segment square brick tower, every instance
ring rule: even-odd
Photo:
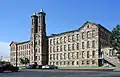
[[[38,14],[37,16],[35,12],[31,17],[32,21],[31,36],[30,40],[31,42],[31,50],[34,54],[33,53],[34,58],[34,62],[38,62],[37,63],[42,65],[43,63],[43,65],[48,64],[48,46],[47,42],[46,29],[45,18],[46,12],[45,14],[42,8],[41,10]]]

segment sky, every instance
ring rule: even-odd
[[[87,21],[89,21],[97,23],[102,25],[106,28],[111,31],[117,24],[120,24],[120,0],[0,0],[0,41],[0,56],[7,57],[9,57],[9,52],[10,52],[9,48],[9,44],[13,41],[19,42],[29,40],[30,38],[31,20],[31,15],[35,12],[39,12],[43,7],[43,9],[46,14],[46,21],[47,35],[49,35],[53,33],[59,33],[72,30],[77,29]]]

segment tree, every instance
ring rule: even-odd
[[[110,39],[110,43],[113,49],[113,50],[117,50],[118,58],[120,61],[120,25],[117,25],[115,29],[114,27],[111,33]]]
[[[25,58],[24,60],[25,64],[28,64],[30,62],[28,58]]]
[[[30,62],[28,58],[20,58],[20,63],[25,64],[25,66]]]

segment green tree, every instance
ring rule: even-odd
[[[26,65],[27,64],[30,62],[28,58],[25,58],[24,60]]]
[[[30,62],[28,58],[20,58],[20,63],[25,64],[25,66]]]
[[[117,50],[118,58],[120,61],[120,25],[118,25],[114,28],[113,29],[111,33],[110,39],[110,43],[113,49],[113,50]]]

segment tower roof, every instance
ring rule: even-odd
[[[34,12],[33,15],[36,15],[36,12]]]
[[[40,12],[44,12],[42,8],[40,11]]]
[[[42,15],[46,15],[46,12],[45,14],[42,8],[38,13],[38,15],[41,14]]]

